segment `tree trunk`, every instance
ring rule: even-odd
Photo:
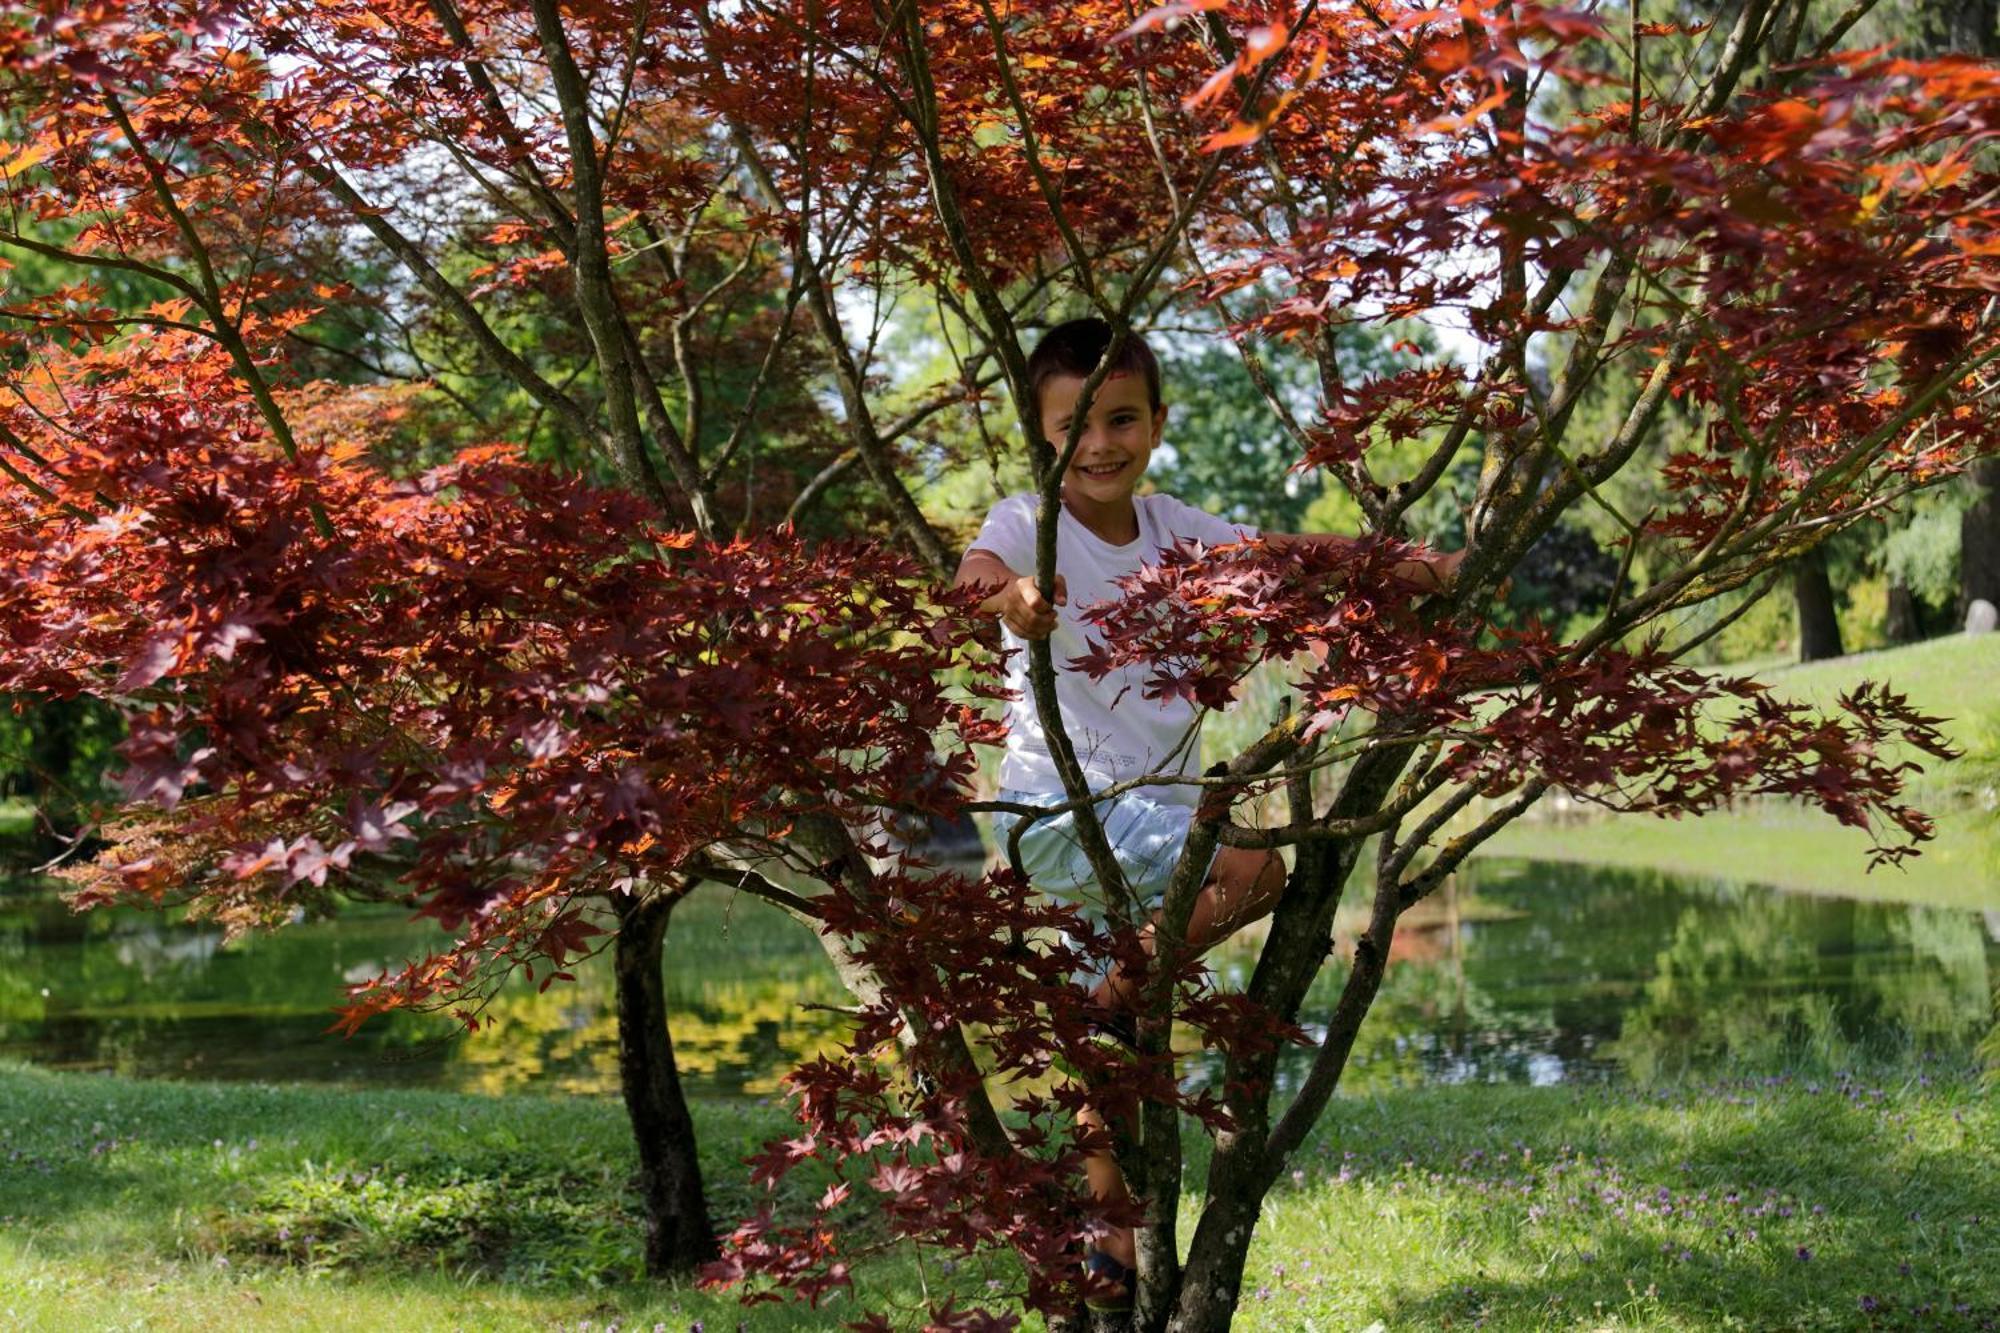
[[[2000,607],[2000,459],[1984,459],[1973,465],[1970,476],[1980,489],[1975,501],[1961,515],[1961,586],[1957,617],[1958,626],[1963,627],[1966,613],[1974,600],[1983,599]]]
[[[668,1025],[662,968],[663,938],[675,899],[663,896],[641,897],[627,894],[612,898],[620,923],[615,945],[615,977],[621,1085],[640,1160],[638,1183],[645,1217],[645,1266],[651,1276],[686,1273],[717,1256],[718,1249],[703,1190],[693,1125],[679,1082]]]
[[[1923,44],[1935,52],[1991,56],[2000,53],[2000,0],[1928,0]]]
[[[1339,1080],[1354,1039],[1378,992],[1398,911],[1392,882],[1388,893],[1378,881],[1374,909],[1313,1067],[1275,1127],[1270,1118],[1272,1090],[1277,1087],[1277,1047],[1229,1061],[1230,1109],[1236,1128],[1218,1135],[1208,1168],[1207,1191],[1165,1333],[1227,1333],[1237,1306],[1248,1249],[1266,1197],[1305,1126],[1315,1122]],[[1363,849],[1362,838],[1302,844],[1298,864],[1272,918],[1271,932],[1247,989],[1249,997],[1281,1021],[1295,1021],[1303,999],[1330,946],[1334,914]],[[1352,818],[1378,810],[1407,763],[1413,746],[1401,744],[1374,751],[1357,760],[1328,813],[1331,818]]]
[[[1908,585],[1900,579],[1891,580],[1888,590],[1885,629],[1886,638],[1892,644],[1912,644],[1923,638],[1921,619],[1914,595]]]
[[[1796,560],[1793,566],[1793,586],[1798,618],[1800,661],[1809,662],[1843,655],[1840,632],[1823,547],[1815,547]]]
[[[30,721],[27,759],[29,794],[36,807],[35,840],[39,851],[50,854],[71,843],[83,823],[78,794],[72,785],[81,733],[86,724],[86,712],[93,704],[86,698],[48,700],[37,705]]]

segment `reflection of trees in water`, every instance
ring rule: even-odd
[[[1565,1044],[1552,1004],[1538,1001],[1517,1004],[1479,984],[1444,951],[1434,959],[1410,958],[1392,965],[1385,974],[1374,1011],[1358,1035],[1341,1087],[1348,1094],[1368,1094],[1424,1084],[1482,1081],[1547,1082],[1553,1061],[1561,1062],[1554,1052]],[[1320,981],[1327,1013],[1347,977],[1344,963]]]
[[[1919,907],[1877,918],[1895,947],[1860,957],[1857,971],[1870,981],[1870,988],[1884,1012],[1924,1047],[1961,1047],[1989,1024],[1991,1013],[1988,956],[1979,920],[1966,913]],[[1889,975],[1901,968],[1906,975]]]
[[[1992,1024],[1977,1048],[1978,1058],[1986,1070],[1989,1081],[2000,1085],[2000,978],[1996,978],[1993,1002]],[[1982,915],[1989,937],[1996,943],[2000,943],[2000,908],[1986,910]],[[1995,859],[2000,862],[2000,851],[1996,851]]]
[[[495,1093],[534,1087],[556,1092],[616,1092],[617,1039],[607,958],[577,966],[578,979],[541,992],[517,979],[486,1011],[496,1026],[471,1037],[442,1015],[392,1014],[369,1024],[350,1041],[324,1035],[343,981],[369,976],[437,945],[437,929],[398,910],[356,912],[222,946],[212,926],[171,924],[157,915],[110,910],[74,915],[52,896],[18,885],[0,899],[0,1046],[51,1065],[110,1069],[126,1075],[358,1081],[454,1087]],[[776,1090],[780,1075],[833,1043],[842,1019],[801,1005],[847,1001],[811,934],[764,905],[715,894],[691,899],[677,916],[674,964],[667,978],[672,1029],[681,1070],[695,1089],[762,1095]]]
[[[840,1015],[806,1006],[851,1004],[815,940],[794,921],[759,901],[718,891],[699,893],[676,909],[664,983],[675,1063],[689,1091],[762,1096],[778,1093],[782,1076],[802,1062],[836,1047],[845,1021]],[[482,1013],[492,1024],[457,1042],[440,1082],[459,1090],[494,1094],[525,1090],[612,1095],[619,1091],[618,1038],[609,957],[594,957],[572,969],[578,978],[539,991],[517,978]]]
[[[1456,922],[1441,893],[1434,923],[1404,922],[1375,1012],[1363,1026],[1343,1088],[1355,1094],[1432,1081],[1575,1079],[1622,1065],[1641,1078],[1724,1058],[1769,1061],[1814,1043],[1835,1059],[1878,1032],[1953,1052],[1984,1036],[1984,1056],[2000,1070],[1988,928],[2000,943],[2000,916],[1822,900],[1640,871],[1496,861],[1476,864]],[[487,1012],[496,1025],[469,1038],[438,1016],[393,1015],[346,1042],[323,1035],[343,972],[374,972],[435,943],[436,930],[399,912],[359,913],[211,949],[212,928],[164,925],[157,916],[83,915],[20,896],[0,896],[0,1045],[34,1059],[134,1074],[385,1082],[487,1091],[615,1092],[616,1045],[608,972],[592,960],[573,983],[510,986]],[[763,904],[704,892],[677,911],[667,987],[677,1059],[693,1088],[767,1096],[787,1069],[834,1044],[843,1019],[802,1005],[848,1002],[811,935]],[[1300,1016],[1309,1025],[1325,1020],[1347,976],[1344,942]],[[1245,983],[1246,955],[1228,947],[1210,958],[1228,987]],[[1187,1049],[1189,1074],[1203,1078],[1207,1057]],[[1296,1080],[1310,1057],[1300,1051],[1280,1076]]]
[[[808,1003],[839,1004],[844,995],[831,980],[755,974],[704,980],[698,1001],[672,1005],[670,1023],[675,1060],[684,1081],[693,1090],[767,1096],[778,1092],[781,1075],[809,1058],[831,1052],[842,1037],[841,1016],[802,1007]],[[594,966],[580,973],[576,983],[558,983],[545,992],[503,993],[483,1013],[493,1025],[459,1043],[444,1080],[455,1090],[494,1094],[521,1091],[609,1094],[618,1093],[617,1028],[608,969]]]
[[[1993,1024],[1992,975],[1981,916],[1963,911],[1820,899],[1724,881],[1698,881],[1653,871],[1495,860],[1474,865],[1473,893],[1488,907],[1524,912],[1518,919],[1439,923],[1406,942],[1400,933],[1377,1005],[1359,1036],[1342,1089],[1362,1094],[1415,1083],[1465,1081],[1543,1082],[1622,1072],[1642,1080],[1728,1060],[1768,1064],[1814,1050],[1832,1062],[1860,1053],[1855,1048],[1900,1045],[1962,1053]],[[1318,982],[1301,1018],[1309,1024],[1329,1011],[1347,974],[1337,955]],[[1286,1067],[1295,1079],[1307,1063],[1303,1054]],[[1987,1048],[2000,1066],[2000,1035]]]
[[[1740,895],[1727,913],[1686,905],[1637,1002],[1625,1013],[1620,1034],[1609,1050],[1640,1081],[1724,1062],[1772,1063],[1800,1053],[1839,1063],[1870,1043],[1901,1041],[1920,1049],[1964,1050],[1991,1020],[1991,983],[1980,919],[1966,912],[1816,899],[1754,891]]]

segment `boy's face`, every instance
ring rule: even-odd
[[[1151,408],[1144,374],[1137,372],[1115,372],[1107,378],[1094,397],[1074,456],[1064,479],[1065,490],[1079,498],[1101,503],[1129,500],[1161,438],[1166,417],[1166,407]],[[1059,453],[1066,440],[1086,378],[1061,373],[1043,382],[1040,395],[1041,425],[1045,437]]]

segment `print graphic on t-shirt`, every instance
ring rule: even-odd
[[[1119,738],[1113,734],[1085,726],[1081,728],[1081,740],[1078,746],[1079,761],[1087,766],[1095,766],[1115,771],[1137,771],[1141,762],[1138,755],[1113,751],[1109,743]]]

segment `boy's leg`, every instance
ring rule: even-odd
[[[1284,865],[1275,851],[1226,847],[1220,848],[1190,917],[1187,938],[1198,954],[1273,909],[1285,881]],[[1099,1201],[1124,1202],[1131,1196],[1114,1154],[1103,1152],[1086,1157],[1084,1165],[1090,1194]],[[1093,995],[1096,1002],[1109,1008],[1130,1009],[1137,1003],[1137,982],[1118,969],[1100,983]],[[1095,1245],[1128,1267],[1136,1265],[1135,1237],[1129,1227],[1108,1230]],[[1088,1105],[1079,1112],[1079,1123],[1091,1128],[1104,1128],[1104,1121]],[[1150,924],[1142,937],[1149,957],[1154,949],[1153,928]]]
[[[1221,846],[1217,853],[1207,882],[1199,893],[1189,918],[1186,941],[1198,955],[1272,910],[1285,884],[1286,871],[1276,851]],[[1119,968],[1098,985],[1093,997],[1104,1006],[1125,1011],[1137,1006],[1137,981]],[[1158,921],[1157,915],[1141,935],[1148,956],[1156,950],[1153,933]]]
[[[1084,1166],[1089,1192],[1094,1199],[1109,1203],[1124,1203],[1130,1200],[1128,1187],[1114,1155],[1109,1152],[1098,1152],[1085,1157]],[[1106,1231],[1094,1247],[1110,1254],[1128,1268],[1136,1265],[1135,1237],[1131,1229],[1121,1227]],[[1087,1129],[1101,1131],[1106,1130],[1106,1123],[1094,1107],[1086,1105],[1078,1111],[1077,1122]]]

